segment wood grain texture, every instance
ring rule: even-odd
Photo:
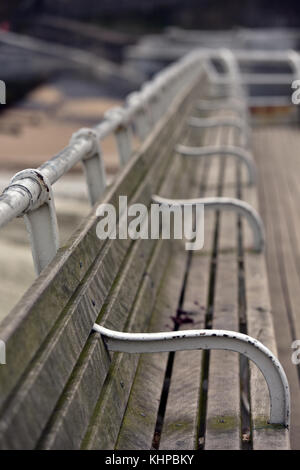
[[[202,351],[184,351],[175,353],[172,371],[171,380],[164,420],[160,441],[160,449],[165,450],[179,449],[190,450],[198,448],[202,376],[202,367],[203,355]],[[179,321],[189,321],[179,325],[178,330],[205,328],[205,317],[207,310],[210,268],[210,255],[212,248],[215,218],[213,214],[205,213],[205,253],[192,253],[188,255],[191,259],[187,275],[183,302],[181,308],[182,313],[178,317]],[[194,184],[192,193],[193,197],[205,196],[205,191],[210,181],[214,184],[215,174],[218,170],[218,161],[209,159],[198,162],[192,158],[189,163]],[[214,139],[215,132],[205,132],[201,139],[204,145],[211,143]],[[196,145],[197,136],[191,135],[191,145]]]

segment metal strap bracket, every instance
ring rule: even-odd
[[[179,144],[175,148],[178,153],[184,156],[191,157],[202,157],[218,155],[223,156],[232,156],[242,162],[246,166],[248,174],[248,181],[249,185],[255,184],[256,180],[256,169],[254,160],[251,153],[242,147],[230,145],[211,146],[193,147],[183,145]]]
[[[104,117],[109,120],[115,120],[120,119],[121,123],[116,129],[115,134],[118,150],[119,157],[121,166],[124,166],[129,160],[131,156],[132,151],[131,144],[131,133],[129,125],[129,119],[125,119],[127,114],[124,108],[120,107],[115,107],[105,112]]]
[[[249,223],[253,234],[253,242],[254,248],[257,252],[261,252],[264,248],[265,242],[264,228],[263,223],[258,213],[251,205],[246,202],[236,198],[220,197],[199,198],[191,199],[170,199],[158,196],[153,194],[152,198],[153,202],[160,204],[172,206],[177,205],[181,206],[190,205],[195,205],[199,204],[204,205],[205,210],[228,210],[236,212],[237,214],[245,217]]]

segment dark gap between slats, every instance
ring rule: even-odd
[[[248,450],[252,449],[252,436],[250,412],[250,372],[248,359],[241,354],[239,358],[240,373],[241,421],[242,443],[242,450]],[[238,304],[239,326],[240,333],[247,334],[247,326],[246,311],[247,307],[246,298],[245,273],[244,258],[244,251],[242,225],[242,221],[240,216],[238,216],[237,221],[237,239],[238,249],[237,253],[238,273]],[[237,164],[236,172],[237,184],[237,198],[242,199],[241,166]]]

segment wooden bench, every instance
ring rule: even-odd
[[[7,365],[0,367],[0,449],[11,449],[285,449],[289,447],[287,421],[269,425],[270,411],[269,395],[264,378],[255,365],[244,356],[231,351],[208,350],[204,344],[194,350],[137,354],[108,351],[118,347],[113,339],[92,329],[95,323],[109,330],[134,333],[166,332],[181,340],[186,329],[229,330],[249,335],[277,354],[269,299],[264,253],[253,250],[253,230],[246,219],[235,212],[205,211],[205,245],[202,251],[186,251],[182,241],[130,239],[100,240],[96,236],[97,203],[89,217],[41,274],[23,298],[0,326],[0,338],[6,342]],[[255,186],[249,186],[249,165],[245,164],[248,154],[243,153],[240,159],[227,153],[225,146],[241,147],[241,132],[232,120],[238,119],[236,110],[213,109],[206,112],[197,109],[197,100],[206,98],[207,79],[203,74],[198,85],[179,93],[168,111],[124,168],[120,175],[105,192],[101,202],[117,205],[119,195],[128,195],[128,204],[136,202],[150,205],[155,194],[163,198],[184,199],[202,197],[241,198],[257,209],[257,196]],[[188,155],[176,145],[217,147],[221,152],[201,158]],[[219,124],[201,128],[188,126],[190,115],[200,118],[220,119]],[[225,124],[224,115],[232,119],[230,127]]]

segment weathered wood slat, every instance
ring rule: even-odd
[[[150,448],[153,436],[156,415],[158,410],[159,402],[157,394],[161,392],[165,371],[162,367],[156,368],[151,366],[153,359],[148,356],[142,359],[143,367],[138,369],[141,373],[137,373],[131,396],[118,441],[118,448],[125,448],[129,445],[130,449],[136,448],[141,439],[147,442],[144,448]],[[144,392],[141,386],[143,382],[145,373],[147,375],[145,364],[149,364],[150,369],[155,375],[151,377],[153,384],[153,388],[157,393],[151,394],[152,399],[149,398],[144,405],[144,409],[149,421],[149,426],[146,426],[146,436],[142,436],[135,438],[136,434],[130,426],[132,419],[132,412],[134,409],[133,401],[140,403],[144,401],[142,396],[139,396],[139,391]],[[196,192],[199,185],[197,181],[195,181],[193,168],[190,162],[185,161],[182,175],[176,187],[176,193],[172,193],[175,197],[179,195],[186,196],[188,192],[192,196],[192,187]],[[186,264],[183,260],[186,259],[186,254],[182,254],[180,265],[182,275],[175,275],[179,279],[183,277]],[[150,410],[154,411],[155,407],[157,408],[152,419],[149,417]],[[176,306],[172,312],[175,318],[178,304],[176,300]],[[180,295],[181,285],[179,283],[178,295]],[[165,360],[164,364],[166,365],[166,356],[164,356]],[[170,188],[168,188],[169,194],[165,195],[170,195]],[[191,181],[191,176],[193,177]]]
[[[105,312],[98,321],[104,322],[112,328],[121,329],[124,327],[124,321],[128,316],[127,312],[130,308],[136,292],[141,281],[141,276],[145,274],[147,260],[155,242],[150,243],[149,240],[137,242],[125,266],[124,271],[119,280],[119,286],[106,302],[108,305]],[[68,421],[73,422],[74,418],[73,413],[80,415],[80,411],[70,400],[63,403],[61,411],[57,410],[54,417],[52,417],[51,422],[40,446],[44,447],[57,446],[57,442],[63,442],[63,437],[60,433],[64,433],[62,426],[69,427]],[[70,387],[65,390],[64,394],[71,394],[76,404],[77,396],[84,384],[82,383],[81,368],[73,373],[70,382]],[[171,170],[161,187],[170,186],[176,183],[176,178],[180,168],[180,161],[176,161],[172,166]],[[84,435],[88,422],[89,416],[86,412],[84,422],[81,427],[77,426],[77,431],[76,435],[77,439],[73,439],[68,445],[73,447],[81,443],[77,440]],[[94,360],[93,358],[94,350],[91,345],[90,353],[83,352],[84,360],[94,366]],[[140,194],[137,200],[141,201],[145,196]],[[95,407],[96,401],[94,395],[92,401]],[[70,438],[71,434],[67,431],[66,438]],[[97,387],[98,392],[97,399],[101,387]],[[92,409],[90,404],[89,410],[90,414]],[[78,389],[75,394],[75,388]]]
[[[205,450],[238,450],[241,444],[240,433],[241,426],[240,419],[240,402],[239,357],[234,353],[227,351],[211,351],[210,355],[209,368],[206,433],[205,442]],[[239,331],[238,310],[238,277],[237,254],[237,218],[235,214],[227,213],[220,213],[219,228],[219,242],[217,260],[217,267],[212,328]],[[231,196],[229,188],[225,194]]]
[[[198,448],[199,420],[199,411],[201,392],[202,359],[203,353],[200,351],[182,351],[184,352],[176,352],[172,371],[171,382],[161,438],[160,445],[160,450],[179,449],[185,450]],[[189,270],[184,302],[182,308],[183,315],[180,317],[185,321],[189,320],[193,323],[184,323],[179,329],[204,328],[208,288],[208,282],[210,263],[210,258],[207,254],[206,256],[193,256]],[[213,225],[214,221],[211,213],[209,217],[211,224],[206,220],[207,225]]]

